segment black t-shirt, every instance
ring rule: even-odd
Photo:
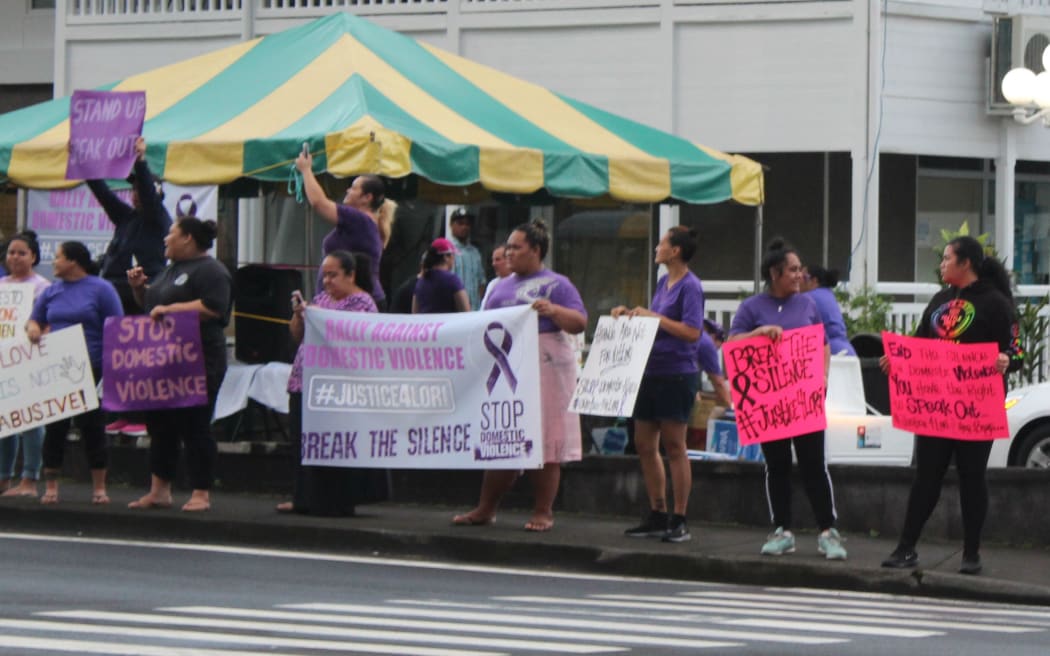
[[[232,307],[232,277],[224,265],[210,256],[203,256],[195,259],[174,262],[153,279],[145,294],[145,309],[148,314],[155,306],[201,300],[205,307],[219,315],[217,318],[202,320],[200,325],[206,372],[210,378],[225,371],[226,365],[226,350],[224,328],[228,324]]]

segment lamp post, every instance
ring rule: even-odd
[[[1050,127],[1050,45],[1042,53],[1042,62],[1044,71],[1037,74],[1026,68],[1016,68],[1009,71],[1002,79],[1001,88],[1004,98],[1014,106],[1013,117],[1018,123],[1029,125],[1041,119],[1045,127]]]

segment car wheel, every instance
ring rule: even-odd
[[[1026,436],[1018,448],[1017,453],[1017,465],[1029,468],[1046,469],[1050,468],[1050,425],[1045,425],[1037,428],[1031,433]]]

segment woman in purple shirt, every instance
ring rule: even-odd
[[[450,313],[471,311],[470,302],[462,281],[452,270],[457,250],[450,240],[443,238],[436,238],[425,253],[422,263],[422,271],[417,279],[412,301],[412,314]]]
[[[687,454],[686,436],[688,421],[698,387],[698,347],[704,316],[704,296],[700,279],[689,270],[688,263],[696,250],[697,236],[695,231],[683,226],[675,226],[664,235],[655,249],[655,263],[666,267],[667,273],[658,280],[650,308],[618,306],[610,311],[613,318],[642,316],[659,318],[659,328],[651,350],[634,408],[635,443],[646,486],[650,507],[649,515],[639,526],[624,531],[628,537],[658,537],[667,542],[683,542],[691,539],[685,516],[692,483],[690,463]],[[660,451],[661,444],[667,456],[673,492],[673,513],[669,515],[666,499],[666,477]]]
[[[818,549],[827,559],[844,560],[847,555],[839,535],[834,526],[836,518],[831,480],[825,462],[824,430],[789,438],[765,442],[761,446],[766,465],[766,490],[775,530],[761,549],[762,555],[780,555],[795,551],[795,540],[792,533],[791,492],[792,445],[793,445],[806,492],[819,525]],[[729,341],[761,336],[778,343],[784,331],[822,323],[820,315],[811,298],[800,293],[803,269],[797,250],[778,239],[771,243],[760,267],[767,290],[743,301],[732,322]],[[824,354],[826,379],[831,350],[825,342]]]
[[[580,295],[567,277],[544,269],[543,261],[549,246],[549,234],[544,221],[535,220],[519,226],[509,236],[505,250],[512,273],[497,283],[484,309],[489,309],[528,304],[538,313],[540,375],[544,457],[544,468],[531,471],[534,494],[534,509],[531,517],[524,527],[526,531],[547,532],[553,527],[553,504],[560,482],[561,463],[580,460],[582,455],[579,415],[567,411],[576,383],[576,358],[570,342],[564,333],[579,334],[586,328],[587,316]],[[489,470],[484,475],[479,504],[469,512],[453,517],[453,524],[471,526],[491,524],[502,499],[511,488],[519,475],[519,471]]]
[[[846,327],[841,310],[833,291],[839,280],[837,271],[829,270],[819,266],[808,266],[804,272],[803,291],[814,300],[824,324],[826,337],[833,355],[856,355],[855,350],[848,340]]]
[[[366,254],[371,259],[373,285],[372,295],[380,309],[385,305],[385,294],[380,281],[380,262],[383,250],[389,241],[397,204],[385,197],[385,187],[383,181],[376,175],[362,175],[355,178],[346,193],[341,205],[328,198],[314,175],[312,155],[304,151],[296,160],[295,165],[304,178],[304,190],[312,208],[318,215],[333,226],[333,230],[326,235],[322,242],[322,255],[326,256],[337,250]],[[324,289],[322,275],[319,271],[317,283],[317,289]]]

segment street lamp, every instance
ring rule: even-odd
[[[1013,117],[1017,122],[1027,125],[1041,119],[1044,125],[1050,128],[1050,46],[1047,46],[1042,55],[1043,72],[1037,74],[1026,68],[1014,68],[1003,77],[1001,88],[1004,98],[1014,106]]]

